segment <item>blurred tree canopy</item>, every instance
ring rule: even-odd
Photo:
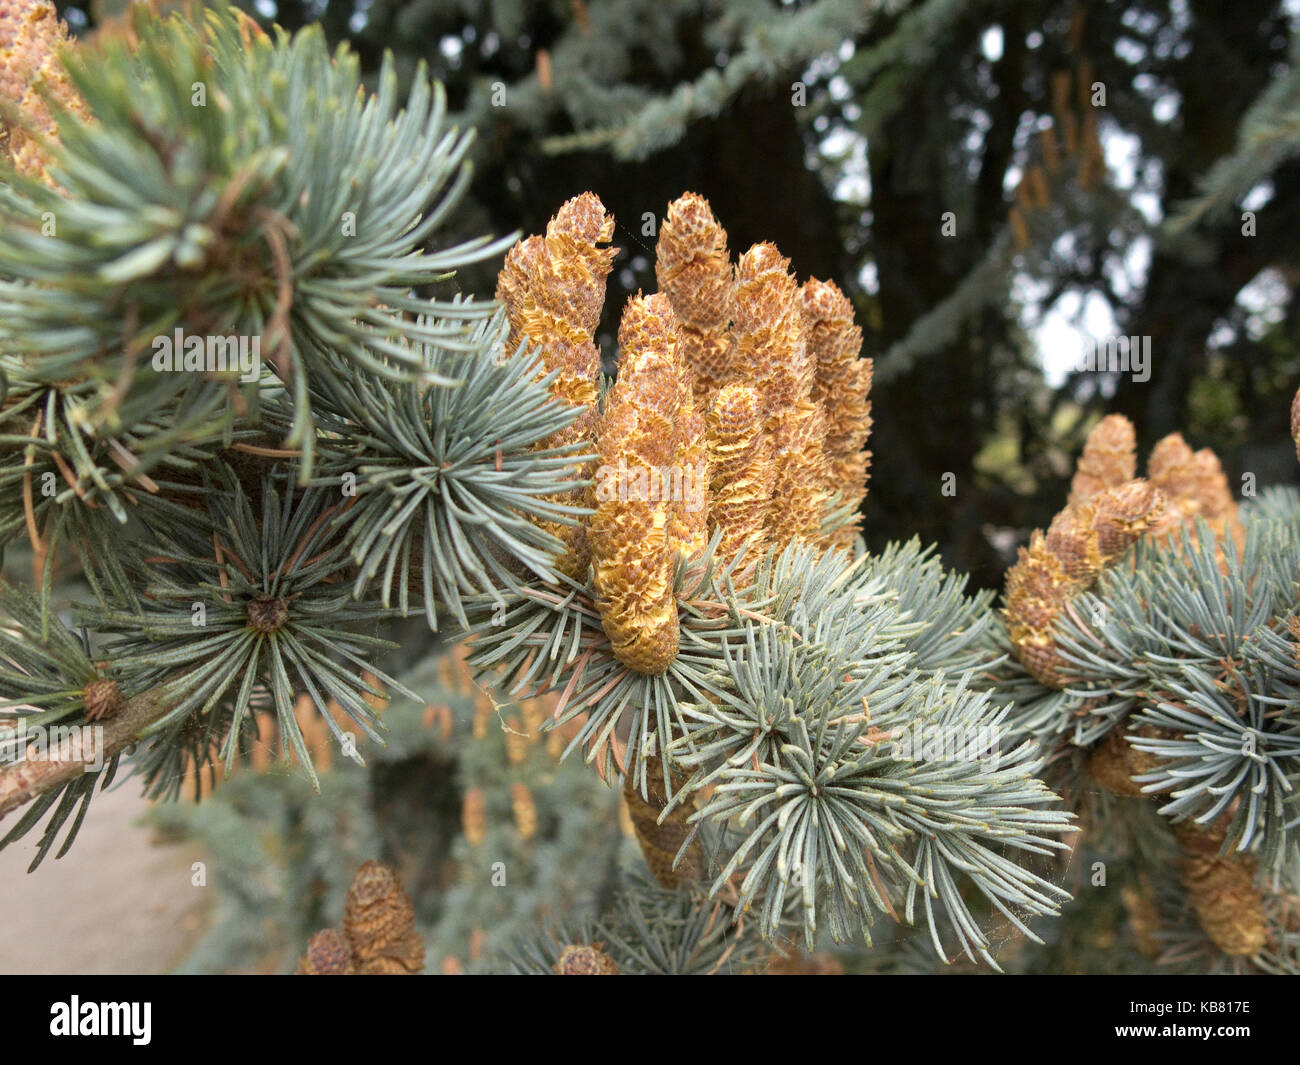
[[[616,320],[628,293],[654,289],[652,228],[670,200],[689,188],[707,197],[729,234],[733,256],[761,238],[775,240],[800,277],[834,278],[853,298],[876,366],[873,476],[865,526],[869,547],[917,534],[982,585],[997,585],[1015,546],[1062,505],[1070,459],[1099,413],[1117,411],[1134,420],[1143,452],[1171,430],[1219,453],[1238,492],[1247,473],[1263,485],[1295,476],[1285,414],[1300,371],[1296,310],[1300,217],[1300,6],[1270,0],[1125,0],[1084,4],[1068,0],[617,0],[247,0],[241,5],[268,26],[321,22],[334,42],[349,41],[373,75],[388,48],[408,79],[422,60],[447,87],[451,108],[477,129],[475,187],[456,227],[470,233],[538,232],[563,200],[590,188],[620,221],[602,350],[612,360]],[[1085,338],[1150,337],[1150,375],[1074,372]],[[88,7],[58,4],[75,31],[85,34],[115,15],[124,0],[97,0]],[[495,275],[489,266],[455,280],[459,289],[490,296]]]

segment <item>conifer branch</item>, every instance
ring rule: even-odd
[[[79,741],[66,737],[57,747],[48,749],[39,760],[26,761],[0,766],[0,817],[41,796],[76,781],[88,772],[88,766],[102,759],[104,763],[116,758],[143,738],[172,709],[172,702],[165,697],[161,688],[154,688],[128,700],[119,714],[104,724],[102,744],[89,749]]]

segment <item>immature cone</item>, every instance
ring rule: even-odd
[[[93,722],[107,720],[117,716],[125,707],[126,702],[116,681],[105,678],[97,678],[89,683],[84,690],[83,699],[87,719]]]
[[[505,305],[514,345],[525,339],[540,347],[541,373],[559,372],[549,388],[556,400],[581,409],[577,421],[538,444],[539,448],[591,442],[595,419],[600,353],[593,340],[604,302],[606,280],[619,249],[603,246],[613,237],[614,221],[594,194],[586,193],[566,202],[548,224],[545,237],[532,236],[511,247],[498,278],[496,297]],[[580,582],[586,576],[588,557],[583,527],[545,521],[539,523],[565,543],[565,549],[556,563],[561,572]],[[562,501],[590,507],[590,489],[582,489],[563,497]],[[575,468],[575,479],[590,478],[590,467]]]
[[[854,322],[852,304],[835,283],[811,279],[800,288],[801,309],[806,328],[807,350],[815,366],[810,399],[821,407],[825,417],[824,448],[826,467],[826,490],[829,496],[839,495],[839,507],[850,503],[855,513],[851,522],[831,534],[827,541],[832,546],[850,547],[862,519],[857,510],[866,496],[871,453],[863,450],[872,427],[870,392],[873,368],[872,360],[859,358],[862,345],[862,331]]]
[[[1013,651],[1031,675],[1049,687],[1062,688],[1069,682],[1069,668],[1055,644],[1054,623],[1069,600],[1090,587],[1103,570],[1114,564],[1161,517],[1165,504],[1162,494],[1147,481],[1135,480],[1105,491],[1086,503],[1068,507],[1054,518],[1046,536],[1035,530],[1028,548],[1020,548],[1018,563],[1007,574],[1004,614]]]
[[[624,781],[624,796],[636,836],[651,872],[662,886],[670,889],[699,880],[705,875],[704,854],[698,841],[694,839],[674,869],[674,862],[680,849],[692,830],[688,820],[695,811],[694,802],[688,798],[678,803],[660,822],[660,818],[668,803],[668,794],[665,788],[662,761],[656,756],[645,760],[647,794],[644,798],[630,773]]]
[[[1102,419],[1089,435],[1077,464],[1070,491],[1069,504],[1075,504],[1090,501],[1107,489],[1115,488],[1133,479],[1136,473],[1136,435],[1132,423],[1122,415],[1112,414]]]
[[[1202,928],[1221,951],[1232,956],[1252,956],[1264,948],[1268,941],[1268,926],[1263,897],[1254,882],[1256,867],[1254,858],[1234,852],[1222,858],[1218,853],[1225,838],[1225,828],[1221,822],[1203,828],[1191,823],[1175,825],[1175,834],[1184,853],[1182,880]]]
[[[44,141],[58,141],[57,124],[41,92],[49,92],[57,103],[84,119],[90,117],[85,103],[73,87],[59,60],[59,52],[69,41],[66,25],[59,20],[53,4],[40,0],[0,0],[0,100],[18,109],[12,126],[5,114],[0,113],[0,150],[20,174],[42,178],[48,185],[55,185],[46,170],[49,160]]]
[[[766,542],[767,515],[772,503],[773,458],[771,441],[764,429],[760,398],[755,388],[744,383],[730,383],[719,391],[708,414],[708,430],[706,441],[711,479],[708,518],[710,537],[721,527],[722,533],[715,556],[720,567],[729,565],[744,547],[745,553],[744,573],[752,572],[752,562],[760,555]],[[743,581],[743,575],[738,573],[732,579]]]
[[[563,948],[559,958],[553,966],[553,972],[558,975],[619,975],[620,971],[616,963],[596,945],[568,945]]]
[[[664,497],[664,477],[678,469],[695,442],[687,439],[688,423],[679,412],[683,402],[690,403],[685,374],[677,346],[677,328],[671,305],[663,294],[644,297],[639,294],[628,301],[619,331],[620,359],[618,379],[607,395],[597,440],[600,463],[595,513],[588,529],[597,606],[614,654],[629,668],[644,674],[663,674],[678,653],[680,633],[673,580],[678,553],[685,548],[679,503]]]
[[[355,973],[351,948],[343,932],[335,928],[329,928],[317,933],[308,941],[306,952],[299,960],[296,975],[351,975]]]
[[[706,407],[713,394],[736,375],[731,361],[734,342],[730,329],[733,276],[725,234],[704,198],[690,191],[670,204],[656,246],[656,275],[660,291],[669,298],[679,323],[682,358],[694,374],[694,397],[699,408]]]
[[[378,862],[368,861],[361,866],[347,894],[343,928],[355,961],[356,970],[361,974],[418,974],[424,969],[424,946],[415,928],[413,907],[393,872]]]

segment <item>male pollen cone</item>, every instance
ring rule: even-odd
[[[8,157],[17,172],[56,185],[45,169],[50,161],[44,142],[58,140],[57,122],[41,92],[47,92],[58,104],[84,119],[89,117],[88,108],[73,86],[59,59],[59,52],[69,41],[66,25],[58,18],[54,5],[43,0],[0,0],[0,99],[17,108],[17,116],[12,126],[0,115],[0,152]]]
[[[1296,446],[1297,459],[1300,460],[1300,389],[1298,389],[1292,401],[1290,416],[1290,424],[1291,434]]]
[[[854,516],[850,522],[829,535],[828,546],[850,547],[861,523],[860,505],[866,497],[871,453],[864,450],[872,424],[870,394],[874,361],[859,358],[862,346],[862,330],[855,324],[851,302],[833,282],[810,279],[800,289],[801,308],[806,327],[807,349],[815,368],[810,397],[824,412],[825,489],[829,498],[838,494],[838,506],[851,505]]]
[[[548,224],[545,236],[532,236],[513,245],[498,277],[497,297],[505,305],[514,345],[525,339],[540,347],[539,376],[559,371],[549,387],[553,398],[581,410],[577,421],[536,445],[541,449],[592,441],[597,406],[600,354],[594,339],[605,297],[606,280],[619,249],[605,245],[613,237],[614,221],[594,194],[587,192],[566,202]],[[561,572],[580,582],[586,575],[589,559],[583,526],[541,520],[540,524],[566,545],[556,563]],[[563,500],[590,507],[592,501],[589,487],[566,494]],[[574,467],[574,479],[589,479],[590,464]]]
[[[781,548],[797,539],[811,539],[819,536],[828,476],[824,448],[826,425],[824,411],[811,399],[816,367],[807,347],[807,334],[798,285],[789,270],[789,262],[770,241],[754,245],[739,258],[733,302],[734,331],[736,338],[736,365],[746,367],[760,397],[773,450],[773,498],[780,502],[768,510],[768,535],[773,544]]]
[[[1138,749],[1127,741],[1128,730],[1118,728],[1110,731],[1088,756],[1087,771],[1092,779],[1114,794],[1130,797],[1145,797],[1142,787],[1134,778],[1151,772],[1162,763],[1158,756]],[[1132,730],[1132,734],[1147,738],[1173,735],[1144,724]]]
[[[662,674],[678,654],[680,633],[673,580],[678,552],[685,546],[677,535],[674,500],[664,498],[659,479],[690,447],[678,409],[686,394],[687,375],[678,350],[678,329],[670,302],[662,293],[646,297],[639,294],[628,301],[619,330],[619,373],[608,394],[596,437],[602,475],[619,473],[611,491],[608,477],[603,475],[588,533],[597,606],[614,655],[629,668],[644,674]]]
[[[794,408],[798,402],[811,396],[814,368],[807,351],[805,329],[796,281],[789,271],[790,263],[771,242],[763,242],[753,246],[741,256],[736,268],[733,301],[733,329],[736,339],[735,365],[744,368],[759,390],[767,417]]]
[[[1151,483],[1138,479],[1106,490],[1087,502],[1068,506],[1052,521],[1046,536],[1035,530],[1028,548],[1020,548],[1018,561],[1007,574],[1004,615],[1013,650],[1017,658],[1039,682],[1059,690],[1069,683],[1068,663],[1061,656],[1053,630],[1057,618],[1070,600],[1093,585],[1102,571],[1116,563],[1139,538],[1162,517],[1165,505],[1163,494]]]
[[[1169,505],[1160,523],[1148,533],[1149,537],[1166,543],[1173,542],[1182,526],[1187,523],[1189,539],[1196,542],[1195,518],[1203,518],[1220,541],[1230,536],[1239,546],[1244,540],[1244,530],[1238,518],[1236,504],[1228,487],[1226,476],[1216,455],[1208,447],[1194,453],[1180,433],[1174,432],[1156,443],[1148,460],[1148,473],[1152,482],[1166,494]]]
[[[1124,415],[1112,414],[1102,419],[1089,434],[1077,464],[1070,491],[1069,504],[1081,503],[1092,499],[1107,489],[1118,487],[1136,476],[1136,434],[1132,424]]]
[[[625,777],[623,794],[636,837],[652,873],[661,886],[670,889],[699,880],[705,875],[708,864],[698,838],[692,841],[676,865],[677,855],[693,830],[689,818],[697,811],[693,797],[685,797],[665,816],[670,796],[665,786],[663,763],[656,755],[646,759],[646,794],[644,798],[631,773]],[[675,779],[672,785],[675,793],[680,787],[680,781]]]
[[[772,501],[772,451],[770,439],[765,431],[760,395],[753,386],[738,381],[724,386],[718,393],[708,413],[707,445],[710,475],[709,535],[723,529],[714,557],[720,566],[729,566],[745,548],[744,574],[752,573],[752,565],[766,546],[767,517]],[[742,574],[733,574],[733,580],[742,581]]]
[[[720,387],[735,376],[732,360],[734,340],[730,330],[733,275],[725,233],[703,197],[689,191],[669,205],[656,246],[656,275],[660,291],[670,299],[679,324],[679,341],[684,361],[694,374],[693,390],[698,405],[703,407]]]
[[[1252,856],[1233,852],[1221,857],[1219,852],[1227,834],[1221,819],[1204,828],[1188,821],[1174,826],[1175,835],[1183,851],[1182,877],[1189,899],[1203,929],[1220,950],[1229,955],[1249,957],[1260,952],[1268,944],[1269,932],[1263,897],[1256,883],[1256,861]]]

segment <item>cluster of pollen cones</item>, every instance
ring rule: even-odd
[[[732,263],[725,234],[704,198],[689,192],[669,205],[656,245],[657,294],[630,297],[620,319],[617,381],[599,403],[600,354],[594,339],[605,298],[605,284],[617,249],[608,246],[615,223],[595,194],[585,193],[563,204],[542,235],[528,237],[509,250],[496,293],[507,309],[514,344],[526,340],[540,351],[539,372],[556,375],[550,387],[554,399],[579,409],[576,422],[540,446],[582,445],[597,458],[572,470],[575,481],[587,482],[566,497],[595,512],[586,524],[547,526],[565,545],[557,566],[567,577],[592,589],[613,653],[629,668],[645,674],[663,674],[679,651],[679,628],[673,580],[679,559],[698,559],[717,535],[714,562],[743,584],[764,549],[800,541],[822,548],[852,548],[868,480],[871,360],[858,358],[863,340],[848,299],[832,282],[795,280],[788,261],[772,243],[757,243]]]
[[[1137,478],[1134,427],[1120,415],[1106,417],[1091,433],[1077,467],[1068,504],[1044,533],[1036,531],[1007,577],[1005,616],[1014,653],[1027,670],[1045,686],[1060,689],[1071,683],[1070,669],[1056,642],[1053,626],[1075,596],[1087,589],[1141,537],[1175,545],[1196,542],[1195,518],[1203,518],[1214,536],[1222,566],[1226,551],[1241,552],[1245,534],[1218,458],[1206,448],[1194,453],[1177,432],[1159,441],[1149,456],[1146,480]],[[1257,883],[1255,857],[1241,853],[1222,854],[1234,808],[1230,807],[1208,826],[1184,821],[1173,826],[1182,855],[1180,870],[1190,903],[1206,936],[1226,955],[1250,957],[1266,947],[1270,934],[1264,895]],[[1136,778],[1157,768],[1160,759],[1129,744],[1129,737],[1160,738],[1161,732],[1149,725],[1113,729],[1089,754],[1088,773],[1095,782],[1115,795],[1149,798]],[[1291,407],[1291,430],[1300,460],[1300,395],[1298,391]]]
[[[1215,454],[1207,448],[1194,453],[1178,432],[1159,440],[1148,459],[1146,479],[1136,477],[1136,440],[1133,425],[1121,415],[1109,415],[1089,435],[1074,476],[1067,506],[1054,519],[1045,533],[1037,529],[1006,577],[1005,614],[1009,637],[1017,658],[1035,678],[1048,687],[1063,688],[1070,682],[1070,670],[1059,649],[1053,626],[1072,599],[1093,585],[1104,570],[1115,564],[1142,536],[1164,543],[1177,543],[1184,530],[1194,539],[1196,517],[1206,520],[1223,550],[1240,550],[1243,532],[1225,475]]]

